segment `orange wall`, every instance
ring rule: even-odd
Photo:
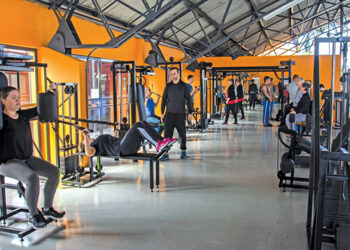
[[[313,83],[313,74],[314,56],[304,55],[306,56],[273,56],[261,57],[263,56],[255,57],[241,57],[233,60],[229,57],[210,57],[202,58],[201,60],[213,63],[213,67],[226,67],[259,66],[276,66],[280,65],[280,61],[286,61],[290,59],[295,61],[296,65],[292,67],[292,75],[297,74],[302,77],[306,80],[311,80]],[[331,80],[332,56],[320,56],[320,82],[324,84],[326,88],[331,88]],[[336,91],[340,90],[340,84],[339,80],[340,76],[340,56],[336,56],[336,62],[335,81]],[[278,84],[274,73],[260,73],[253,77],[260,77],[260,81],[262,84],[264,76],[268,75],[275,79],[274,83]]]
[[[58,22],[52,10],[39,4],[21,0],[1,1],[1,9],[4,10],[0,16],[0,23],[3,24],[0,30],[0,43],[35,48],[38,50],[38,54],[39,62],[48,63],[48,75],[56,81],[78,82],[81,93],[79,97],[80,103],[81,118],[86,115],[86,110],[85,106],[86,98],[85,92],[86,88],[85,75],[85,63],[61,54],[47,48],[46,47],[58,27]],[[278,57],[271,56],[267,57],[241,57],[233,61],[230,57],[207,57],[200,60],[213,62],[213,66],[277,66],[281,60],[287,60],[291,59],[296,61],[296,66],[293,66],[293,74],[298,74],[308,80],[313,80],[313,56],[286,56]],[[118,60],[135,60],[138,65],[143,65],[146,56],[151,48],[149,44],[141,39],[133,38],[119,48],[113,49],[98,49],[91,56]],[[104,43],[108,41],[109,37],[104,27],[80,18],[73,17],[72,20],[83,43],[87,44],[92,43]],[[154,92],[161,94],[165,86],[165,70],[155,69],[157,76],[147,77],[147,85],[152,87]],[[330,86],[331,56],[321,56],[321,80],[326,86]],[[175,61],[181,60],[184,56],[182,51],[177,49],[164,46],[160,46],[166,59],[174,57]],[[187,81],[187,77],[190,73],[195,76],[195,81],[194,85],[199,86],[199,74],[198,69],[195,73],[185,70],[183,71],[183,80]],[[82,55],[87,55],[92,49],[75,49],[72,53]],[[337,57],[336,78],[336,86],[339,86],[340,69],[339,64],[339,57]],[[199,92],[195,98],[195,107],[199,107]],[[160,115],[160,105],[158,105],[156,112]],[[262,78],[265,74],[258,75]],[[269,73],[274,79],[273,73]],[[117,37],[119,33],[115,31]]]

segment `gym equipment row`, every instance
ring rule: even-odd
[[[248,83],[247,78],[253,76],[249,76],[248,73],[271,72],[275,75],[277,79],[284,82],[287,81],[288,83],[291,82],[292,74],[292,66],[295,65],[295,61],[289,60],[287,61],[281,61],[279,66],[266,66],[244,67],[212,67],[210,73],[212,80],[212,89],[215,90],[222,89],[222,80],[229,76],[236,76],[240,80],[244,79],[247,81],[243,81],[243,87],[247,92],[248,86],[245,84]],[[221,112],[221,108],[222,102],[219,102],[214,93],[209,96],[212,96],[211,107],[211,117],[221,119],[222,115]],[[281,103],[281,112],[283,112],[283,103]],[[248,103],[245,103],[246,108]],[[259,89],[259,86],[256,87]]]

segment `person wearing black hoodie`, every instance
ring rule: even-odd
[[[170,76],[171,82],[166,85],[163,95],[161,106],[161,121],[164,121],[164,129],[165,127],[164,136],[167,138],[172,138],[175,127],[178,132],[181,139],[181,145],[180,147],[181,151],[180,158],[184,159],[188,158],[186,154],[186,130],[185,126],[186,118],[186,108],[187,106],[188,120],[191,121],[192,119],[192,102],[190,93],[187,84],[182,81],[179,74],[179,69],[175,68],[171,68],[169,72]],[[168,160],[169,156],[166,154],[164,154],[162,160]]]
[[[249,86],[249,91],[248,89],[249,95],[249,105],[250,111],[253,106],[253,110],[255,110],[255,106],[257,101],[257,96],[258,90],[257,86],[253,81]]]
[[[226,113],[225,120],[223,124],[226,125],[229,117],[230,112],[231,110],[235,119],[235,120],[234,124],[238,125],[237,118],[237,99],[235,91],[235,87],[233,83],[233,79],[228,79],[228,82],[229,86],[227,92],[227,98]]]
[[[243,105],[244,98],[244,94],[243,87],[241,83],[237,78],[235,81],[236,85],[237,99],[237,109],[241,111],[241,120],[243,120],[245,119]]]

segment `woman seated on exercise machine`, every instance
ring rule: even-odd
[[[37,107],[21,110],[20,92],[14,87],[7,86],[1,89],[0,95],[4,108],[2,116],[3,120],[3,127],[0,131],[0,174],[7,177],[13,178],[24,183],[26,187],[24,197],[26,201],[30,215],[29,222],[34,228],[38,229],[46,226],[47,222],[43,216],[54,218],[62,218],[66,212],[59,212],[52,208],[54,196],[60,179],[59,169],[55,166],[44,160],[33,156],[33,141],[30,126],[30,121],[38,116]],[[40,189],[40,183],[39,176],[43,176],[47,178],[44,189],[44,206],[41,212],[38,208],[38,200]],[[50,91],[54,92],[56,86],[54,83],[50,85]]]
[[[155,103],[154,101],[152,97],[151,97],[153,93],[149,87],[145,87],[145,105],[146,111],[147,121],[153,123],[160,123],[160,117],[157,117],[155,114],[155,108],[156,108],[158,104],[160,99],[160,95],[154,94],[156,95],[157,95],[157,100]]]
[[[295,130],[293,123],[290,122],[290,115],[293,114],[295,115],[295,122],[302,122],[306,120],[306,115],[310,113],[311,101],[309,91],[311,87],[311,83],[309,82],[303,82],[301,87],[300,90],[302,94],[302,97],[298,103],[296,108],[291,108],[291,109],[290,113],[286,116],[285,122],[288,129],[292,129]]]
[[[136,154],[139,150],[144,140],[148,141],[155,146],[158,153],[162,153],[165,148],[172,146],[177,140],[175,137],[174,139],[168,138],[164,138],[159,135],[154,128],[145,121],[141,121],[134,124],[122,139],[118,139],[119,133],[118,129],[115,130],[114,136],[106,134],[98,136],[96,139],[91,139],[88,129],[83,130],[84,141],[83,139],[85,154],[88,156],[95,156],[93,155],[102,156],[125,156],[132,155]]]

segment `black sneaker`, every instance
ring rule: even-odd
[[[40,214],[37,214],[33,216],[29,216],[29,221],[28,221],[32,226],[33,228],[38,229],[46,227],[47,223],[43,216],[39,213]]]
[[[42,211],[43,215],[47,217],[49,217],[53,219],[59,219],[63,217],[64,217],[65,213],[63,210],[63,212],[59,212],[55,210],[55,209],[51,207],[50,209],[47,209],[49,210],[43,208]]]
[[[185,150],[181,150],[180,154],[180,158],[183,159],[188,159],[189,157],[187,155]]]

